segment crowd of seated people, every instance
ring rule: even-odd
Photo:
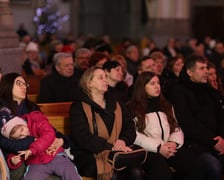
[[[108,36],[97,39],[93,37],[89,38],[83,36],[81,40],[68,36],[60,40],[56,35],[37,37],[42,39],[32,40],[32,38],[24,42],[23,70],[21,74],[11,73],[4,75],[0,83],[0,108],[5,106],[11,110],[15,116],[21,116],[34,111],[40,111],[36,103],[45,103],[68,102],[72,103],[69,115],[69,121],[71,133],[68,140],[66,136],[56,131],[56,138],[48,150],[54,147],[54,151],[60,147],[71,148],[71,153],[76,156],[72,160],[79,173],[83,177],[111,179],[118,180],[126,178],[131,179],[186,179],[219,180],[223,173],[221,167],[223,163],[224,145],[222,130],[224,126],[220,119],[224,117],[223,92],[222,61],[224,61],[224,46],[222,41],[207,38],[206,42],[191,38],[180,46],[179,39],[169,38],[160,49],[152,39],[146,40],[139,45],[130,39],[124,39],[119,45],[112,45]],[[142,167],[131,168],[118,173],[110,174],[111,166],[99,157],[104,158],[105,152],[114,150],[131,151],[128,146],[135,143],[149,150],[149,156]],[[33,137],[17,140],[12,140],[1,137],[0,145],[5,156],[10,152],[16,153],[22,150],[28,149],[29,145],[34,141]],[[26,79],[35,76],[40,76],[36,102],[31,102],[28,98],[30,88]],[[94,135],[90,128],[88,110],[96,115],[99,137]],[[10,169],[11,180],[17,177],[22,177],[27,165],[23,163],[21,167],[15,170]],[[121,131],[116,133],[115,139],[113,128],[119,118],[122,123],[120,125]],[[153,172],[158,168],[164,172],[164,176]],[[49,174],[49,178],[60,179],[54,174]],[[99,161],[107,168],[102,171],[102,167],[98,166]],[[198,135],[200,131],[207,136],[203,138]],[[194,166],[189,165],[194,159]],[[160,121],[159,125],[153,121]],[[170,171],[170,167],[174,168],[174,171]],[[196,130],[191,130],[193,125]],[[153,133],[160,137],[154,137]],[[188,100],[191,105],[187,106]],[[140,168],[144,171],[139,172]],[[184,166],[181,161],[185,162]]]

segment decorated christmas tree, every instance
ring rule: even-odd
[[[53,0],[47,0],[45,6],[37,8],[35,16],[33,17],[33,21],[34,21],[37,27],[37,34],[39,35],[45,32],[45,33],[49,33],[52,34],[57,32],[63,29],[62,23],[68,20],[70,16],[66,15],[61,15],[61,14],[58,10],[57,6],[54,2],[53,4]]]

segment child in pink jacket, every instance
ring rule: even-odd
[[[28,166],[26,172],[24,176],[24,180],[33,179],[46,179],[49,175],[54,174],[61,177],[61,179],[66,180],[80,180],[81,178],[78,173],[74,165],[67,156],[64,152],[64,150],[61,146],[54,154],[47,153],[47,150],[55,140],[55,132],[53,128],[46,117],[39,111],[34,111],[21,117],[16,116],[12,115],[10,110],[5,107],[0,109],[0,120],[1,134],[7,138],[16,139],[22,139],[28,136],[32,136],[36,138],[34,142],[30,144],[29,149],[23,151],[19,151],[17,155],[13,154],[10,154],[7,159],[8,164],[9,168],[14,169],[18,168],[22,164],[22,160],[24,160]]]

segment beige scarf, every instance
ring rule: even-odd
[[[107,142],[113,144],[118,138],[120,134],[122,125],[122,113],[120,105],[117,102],[115,112],[114,111],[115,115],[114,123],[111,135],[109,137],[109,134],[104,122],[98,113],[94,112],[97,126],[98,132],[98,136],[99,136],[107,140]],[[94,154],[95,160],[96,158],[97,172],[97,180],[110,180],[112,176],[113,172],[112,166],[108,163],[108,155],[110,151],[111,150],[105,150],[98,154]],[[94,134],[93,121],[91,107],[89,104],[82,102],[82,105],[85,113],[88,119],[88,121],[91,133]]]

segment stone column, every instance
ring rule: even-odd
[[[16,72],[21,73],[21,55],[22,51],[23,50],[18,47],[19,44],[17,35],[14,29],[13,28],[13,24],[12,15],[9,4],[9,0],[0,0],[0,66],[3,72],[3,74],[10,72]]]
[[[79,25],[80,21],[79,23],[79,18],[80,4],[80,0],[72,0],[70,3],[69,1],[70,5],[70,25],[71,33],[75,36],[73,37],[77,37],[79,33],[80,28]]]
[[[164,45],[164,44],[169,37],[175,37],[181,39],[185,39],[191,36],[190,12],[190,0],[146,0],[147,4],[149,19],[149,21],[147,25],[147,35],[154,38],[154,40],[159,43],[157,44],[160,46]]]
[[[9,1],[7,0],[0,0],[0,41],[0,48],[9,48],[18,47],[18,38],[13,27],[12,13],[11,13],[9,5]]]

